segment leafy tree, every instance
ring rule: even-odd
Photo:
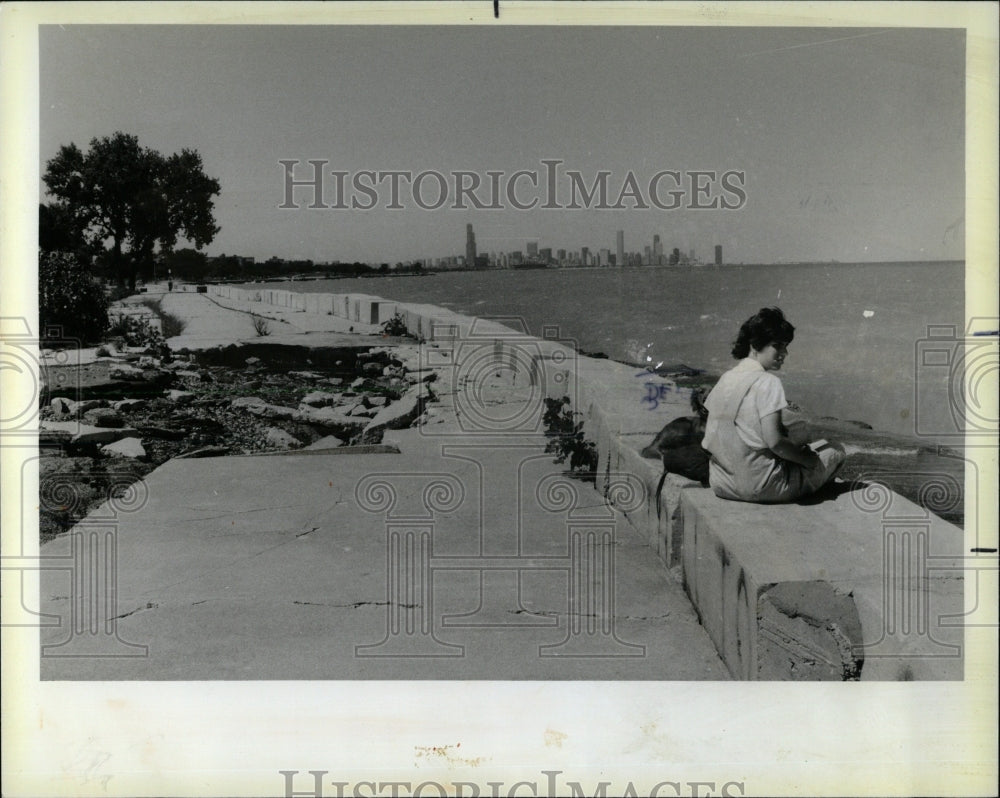
[[[218,181],[203,174],[201,155],[188,149],[166,157],[153,150],[141,147],[136,136],[118,132],[111,136],[92,139],[88,153],[84,153],[74,144],[64,145],[48,163],[43,179],[55,203],[52,216],[72,221],[81,230],[86,243],[99,251],[98,261],[106,265],[109,274],[134,291],[137,273],[151,269],[156,249],[165,254],[171,252],[180,234],[199,249],[212,241],[218,231],[213,214],[213,198],[221,191]]]
[[[184,248],[169,253],[162,258],[162,267],[158,270],[166,275],[168,268],[174,277],[192,282],[204,280],[209,272],[208,258],[204,253],[188,248]]]
[[[87,267],[82,264],[75,254],[63,252],[41,253],[39,261],[39,316],[43,338],[76,338],[86,343],[97,342],[108,327],[108,302],[102,286],[95,280]]]

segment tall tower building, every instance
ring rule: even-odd
[[[616,237],[616,264],[619,266],[626,266],[624,246],[624,230],[618,230]]]
[[[466,230],[467,233],[465,261],[468,268],[476,268],[476,256],[477,254],[475,236],[473,229],[473,225],[469,223]]]
[[[721,245],[715,245],[714,252],[715,250],[715,265],[721,266],[723,262],[723,250]]]
[[[527,255],[530,260],[538,258],[538,245],[537,240],[533,242],[527,242]]]
[[[655,233],[653,240],[652,261],[653,265],[662,265],[662,257],[663,253],[661,240],[659,235]]]

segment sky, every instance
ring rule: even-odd
[[[666,250],[676,247],[708,261],[718,243],[730,262],[935,260],[964,258],[965,33],[962,29],[834,28],[261,26],[86,26],[43,26],[40,36],[40,168],[70,141],[85,149],[93,138],[124,131],[165,155],[188,147],[202,154],[205,172],[222,184],[214,215],[221,229],[206,253],[326,261],[394,262],[464,254],[466,224],[473,224],[480,253],[524,250],[529,240],[556,249],[616,249],[616,230],[624,230],[626,251],[641,251],[658,233]],[[363,170],[442,173],[449,195],[440,209],[424,210],[402,178],[398,210],[391,207],[389,179],[377,184],[377,200],[350,187]],[[606,171],[612,206],[632,174],[647,209],[628,196],[615,209],[568,208],[569,169],[579,173],[587,188]],[[311,177],[310,159],[324,161],[323,205],[338,204],[332,171],[346,172],[346,199],[371,208],[308,208],[316,193],[309,187],[292,189],[296,209],[278,207],[287,201],[284,160],[292,161],[295,180]],[[454,208],[456,170],[481,176],[480,202],[501,208]],[[537,174],[538,189],[520,177],[513,199],[538,204],[528,211],[514,208],[504,189],[518,169]],[[559,160],[557,208],[546,208],[546,159]],[[660,178],[657,208],[649,196],[649,182],[664,170],[679,174],[680,198],[672,202],[673,175]],[[427,179],[419,196],[430,207],[440,194],[437,181]],[[501,200],[492,203],[487,172],[500,172]],[[690,185],[695,170],[717,175],[697,179],[709,193],[695,194]],[[738,174],[739,192],[725,191],[721,181],[724,173]],[[716,200],[734,208],[689,208]]]

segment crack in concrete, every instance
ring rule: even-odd
[[[409,604],[385,601],[364,601],[342,604],[322,602],[316,602],[293,600],[293,604],[305,606],[321,606],[337,608],[345,608],[356,609],[365,606],[394,606],[409,609],[420,608],[421,604]]]
[[[111,620],[116,620],[125,618],[145,610],[158,608],[160,606],[153,602],[147,602],[145,606],[141,606],[129,611],[111,618]]]
[[[302,532],[296,533],[295,537],[300,538],[308,535],[318,530],[321,527],[315,526],[311,528]]]
[[[553,617],[572,617],[595,618],[602,618],[607,616],[595,613],[572,613],[552,611],[533,611],[521,609],[519,610],[508,610],[508,613],[518,615],[523,614],[536,616]],[[613,615],[615,621],[648,621],[665,619],[672,616],[671,611],[660,615],[647,616]]]

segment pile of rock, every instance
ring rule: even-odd
[[[198,457],[307,449],[312,450],[380,442],[385,431],[427,421],[426,406],[436,399],[431,386],[438,376],[433,370],[411,368],[405,357],[397,357],[393,349],[373,349],[359,354],[349,370],[285,371],[280,364],[265,364],[257,357],[247,358],[242,368],[199,365],[194,356],[166,360],[146,355],[128,360],[111,358],[101,373],[105,382],[73,386],[76,394],[138,393],[119,397],[100,395],[79,399],[56,396],[40,409],[42,535],[44,540],[65,530],[88,511],[171,457]]]

